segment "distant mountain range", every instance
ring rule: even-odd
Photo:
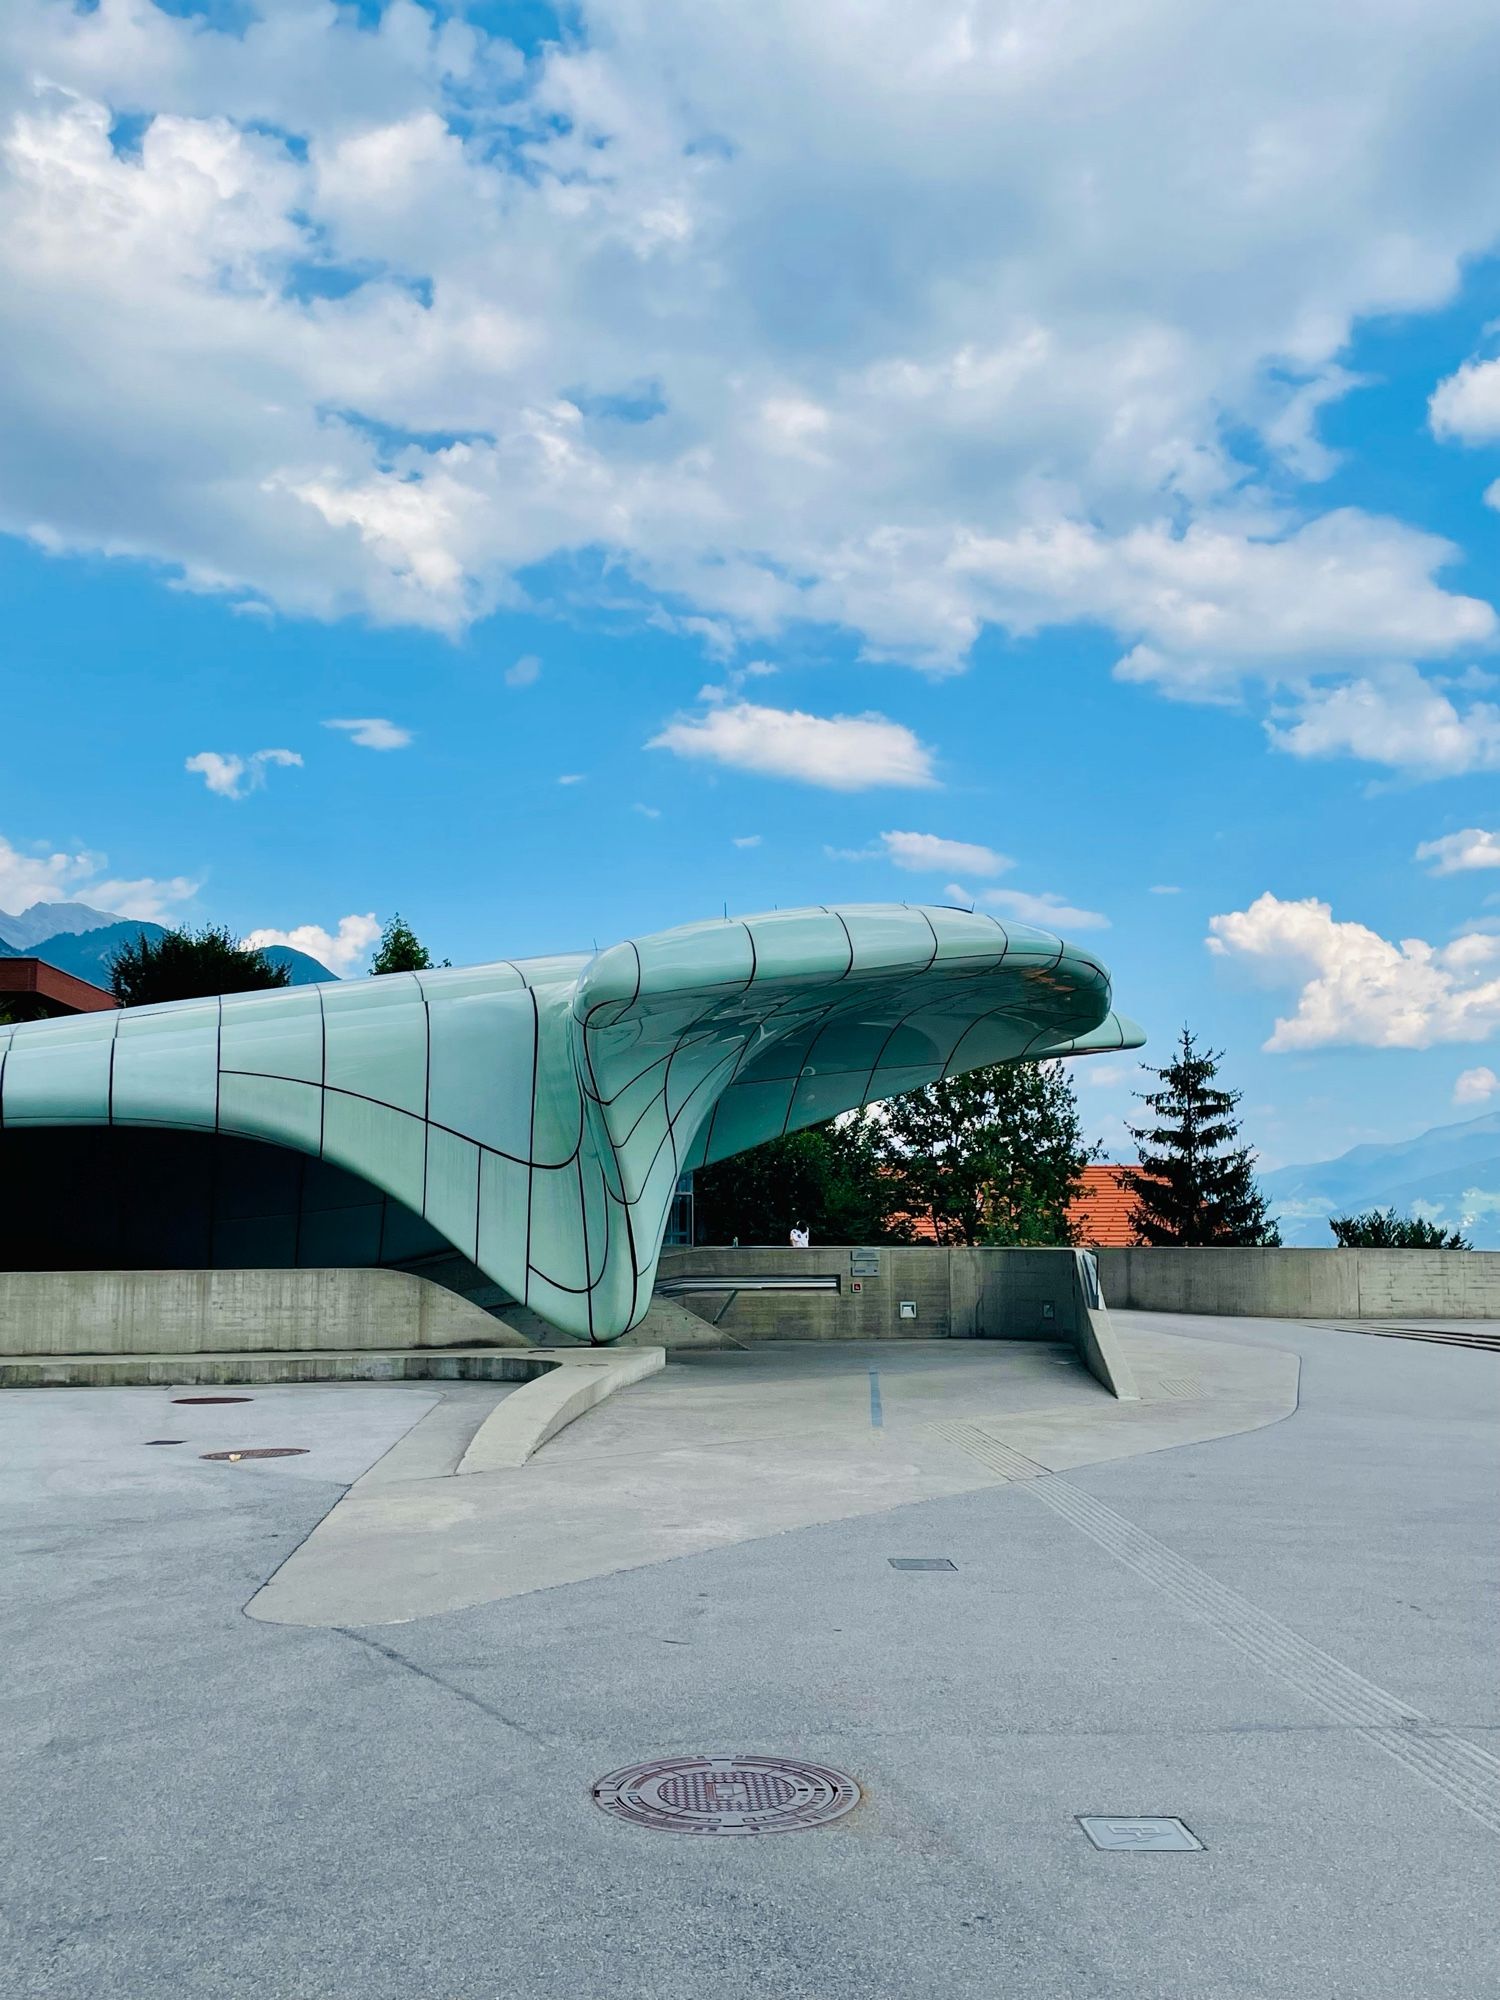
[[[1284,1167],[1257,1177],[1272,1213],[1279,1217],[1283,1240],[1289,1245],[1331,1247],[1330,1217],[1392,1207],[1462,1231],[1477,1249],[1500,1249],[1500,1111],[1462,1123],[1433,1128],[1409,1141],[1358,1146],[1332,1161]]]
[[[36,903],[16,916],[0,911],[0,957],[32,956],[93,984],[108,989],[112,956],[123,946],[141,936],[156,939],[167,934],[164,925],[126,918],[76,903]],[[334,980],[339,976],[307,954],[281,945],[266,948],[267,959],[288,966],[293,986]]]

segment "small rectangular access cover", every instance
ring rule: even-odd
[[[948,1558],[926,1558],[902,1557],[888,1559],[890,1566],[899,1570],[928,1571],[952,1571],[957,1566]]]
[[[1171,1851],[1201,1850],[1203,1845],[1179,1818],[1146,1816],[1126,1817],[1079,1816],[1078,1822],[1095,1847],[1102,1850]]]

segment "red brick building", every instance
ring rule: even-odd
[[[0,1023],[26,1021],[114,1009],[119,1005],[111,993],[33,956],[0,957]]]

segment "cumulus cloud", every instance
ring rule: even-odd
[[[732,844],[738,849],[752,849],[762,844],[763,835],[758,834],[732,837]]]
[[[367,959],[381,935],[381,925],[372,913],[343,916],[332,934],[323,926],[307,923],[286,930],[264,927],[251,931],[243,942],[257,948],[278,945],[306,953],[340,975],[346,975]]]
[[[1452,1103],[1460,1106],[1483,1104],[1500,1089],[1500,1078],[1490,1066],[1478,1066],[1462,1071],[1456,1079],[1452,1095]]]
[[[1500,1024],[1500,937],[1480,931],[1463,934],[1441,948],[1416,938],[1392,942],[1359,922],[1335,920],[1330,905],[1317,899],[1283,900],[1267,891],[1244,910],[1212,916],[1207,946],[1218,957],[1244,963],[1272,984],[1299,986],[1295,1012],[1278,1019],[1264,1048],[1276,1053],[1343,1044],[1421,1049],[1439,1043],[1485,1040]]]
[[[1448,694],[1408,665],[1394,667],[1329,688],[1309,690],[1303,696],[1293,718],[1266,725],[1275,748],[1304,759],[1347,755],[1419,776],[1444,776],[1500,767],[1500,706],[1477,700],[1460,709]]]
[[[333,719],[324,723],[325,727],[347,733],[355,745],[378,751],[389,751],[409,746],[414,737],[412,731],[383,717]]]
[[[0,909],[16,915],[37,902],[80,901],[98,909],[142,921],[173,921],[173,907],[194,897],[200,884],[184,875],[172,878],[120,878],[107,875],[107,856],[87,852],[25,851],[0,835]]]
[[[506,671],[503,677],[507,685],[513,688],[527,687],[536,683],[541,674],[541,662],[538,656],[530,654],[519,657]]]
[[[184,767],[187,772],[203,776],[209,792],[239,801],[265,785],[268,767],[301,767],[303,760],[300,754],[286,749],[273,748],[253,752],[247,758],[234,753],[203,751],[187,757]]]
[[[1186,698],[1221,698],[1243,677],[1361,673],[1371,659],[1438,659],[1493,636],[1489,608],[1444,586],[1445,545],[1396,521],[1272,508],[1227,440],[1243,435],[1295,478],[1327,473],[1318,412],[1350,386],[1337,361],[1361,315],[1433,310],[1500,233],[1500,132],[1472,81],[1500,63],[1500,18],[1487,0],[1449,0],[1438,37],[1416,8],[1320,11],[1277,0],[1250,12],[1179,0],[1017,14],[1006,0],[762,0],[579,0],[567,33],[526,62],[503,36],[400,0],[379,11],[256,0],[226,16],[112,0],[92,9],[10,0],[0,100],[0,418],[10,442],[0,525],[51,547],[150,561],[236,603],[453,630],[509,601],[548,559],[597,552],[644,597],[643,612],[717,651],[804,620],[854,631],[869,653],[952,670],[987,622],[1021,635],[1084,617],[1117,632],[1124,676]],[[1486,386],[1439,392],[1453,434],[1477,435]]]
[[[823,717],[796,710],[781,710],[740,700],[714,704],[698,715],[678,717],[650,739],[646,747],[666,749],[680,756],[751,772],[790,779],[838,791],[857,791],[886,786],[920,788],[934,787],[933,752],[906,727],[879,714]]]
[[[1429,402],[1431,424],[1436,436],[1472,445],[1500,440],[1500,359],[1470,359],[1438,386]]]
[[[1110,919],[1101,913],[1069,904],[1065,899],[1050,892],[1035,893],[1015,890],[990,889],[979,898],[985,905],[1015,920],[1057,932],[1109,927]]]
[[[1429,874],[1441,875],[1500,867],[1500,833],[1476,828],[1467,828],[1420,844],[1415,851],[1415,860],[1432,862]]]
[[[1010,858],[985,845],[949,839],[930,834],[901,831],[886,831],[879,835],[881,846],[877,851],[897,867],[910,872],[937,873],[961,870],[977,876],[994,876],[1015,865]]]

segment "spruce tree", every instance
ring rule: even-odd
[[[1138,1095],[1149,1110],[1149,1123],[1128,1127],[1138,1146],[1139,1165],[1122,1171],[1121,1181],[1137,1200],[1137,1238],[1145,1245],[1280,1245],[1279,1233],[1254,1182],[1252,1149],[1238,1146],[1239,1124],[1234,1114],[1242,1093],[1224,1089],[1216,1083],[1222,1051],[1200,1050],[1186,1025],[1174,1061],[1154,1071],[1162,1087]]]

